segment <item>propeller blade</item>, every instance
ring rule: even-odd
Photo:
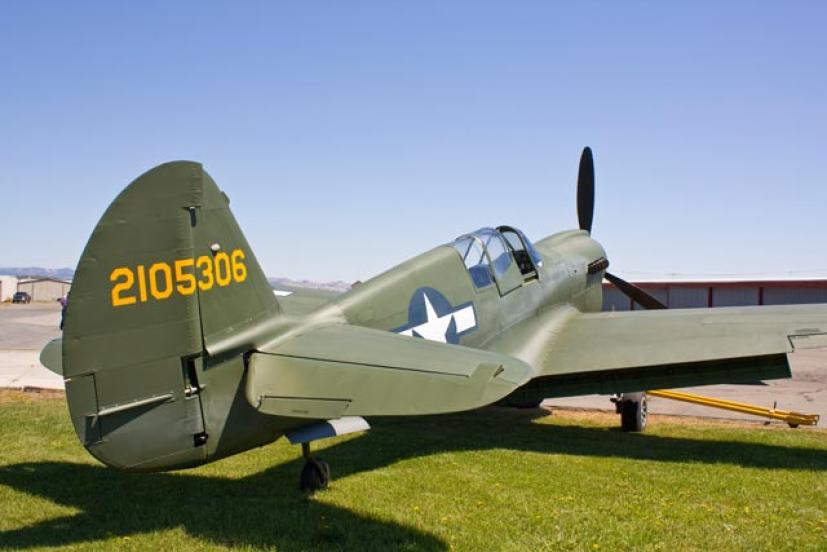
[[[581,155],[579,167],[577,186],[577,208],[579,225],[581,229],[591,233],[594,212],[595,190],[595,177],[592,151],[589,147],[585,147]]]
[[[639,287],[624,280],[610,273],[606,272],[603,276],[618,289],[627,296],[646,309],[650,310],[667,309],[667,306],[662,303],[657,299]]]
[[[585,230],[591,234],[594,213],[595,191],[595,177],[593,155],[590,147],[585,147],[582,152],[579,165],[577,188],[577,210],[580,229]],[[657,299],[640,288],[606,271],[603,276],[624,294],[646,309],[653,310],[668,308]]]

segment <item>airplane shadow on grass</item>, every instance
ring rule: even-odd
[[[77,509],[80,513],[0,533],[0,548],[23,548],[74,544],[178,528],[195,537],[230,546],[276,547],[286,551],[312,548],[444,550],[448,545],[437,537],[400,524],[382,520],[306,498],[296,487],[303,459],[298,458],[242,479],[186,474],[129,474],[98,466],[55,462],[25,463],[0,467],[0,484]],[[627,434],[611,429],[529,423],[539,411],[496,408],[452,415],[372,420],[373,429],[364,436],[329,446],[321,453],[331,464],[335,480],[407,459],[450,451],[501,449],[581,456],[614,457],[653,461],[712,463],[771,469],[827,470],[827,454],[824,450],[751,443]]]

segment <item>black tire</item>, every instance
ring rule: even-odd
[[[648,416],[648,410],[645,393],[638,393],[625,396],[621,406],[621,426],[623,431],[632,432],[641,432],[645,430]]]
[[[328,464],[321,460],[315,460],[306,462],[302,470],[300,480],[300,490],[304,492],[313,492],[327,488],[330,478],[330,469]]]
[[[321,459],[317,459],[317,463],[318,462],[322,468],[324,472],[325,483],[324,484],[325,488],[327,487],[331,479],[331,469],[328,463]]]

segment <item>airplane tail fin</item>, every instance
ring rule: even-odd
[[[204,459],[206,435],[196,367],[208,356],[239,354],[257,345],[278,320],[279,306],[263,273],[229,209],[229,201],[199,163],[180,161],[160,165],[137,178],[113,201],[91,235],[76,270],[65,321],[62,353],[67,399],[76,430],[89,451],[107,464],[125,467],[144,465],[149,468],[161,457],[165,464],[192,465]],[[140,442],[143,429],[154,431],[152,443]]]

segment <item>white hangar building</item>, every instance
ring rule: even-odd
[[[15,293],[17,292],[18,280],[17,276],[4,275],[0,275],[0,302],[11,301]]]
[[[46,277],[36,278],[19,279],[16,291],[27,292],[32,297],[32,301],[55,301],[69,292],[71,285],[70,281]]]

